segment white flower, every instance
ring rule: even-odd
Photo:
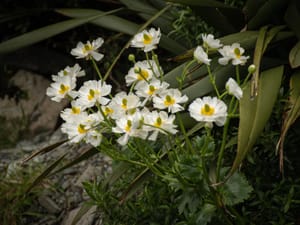
[[[88,143],[90,143],[95,146],[99,145],[101,140],[101,134],[96,134],[97,130],[96,129],[99,124],[103,121],[103,117],[100,112],[89,114],[85,111],[77,115],[76,120],[68,120],[64,123],[63,123],[61,128],[62,132],[67,134],[70,141],[70,142],[77,143],[81,141],[85,141]]]
[[[227,107],[225,103],[217,98],[218,97],[214,97],[206,96],[208,97],[199,98],[195,99],[190,105],[188,110],[189,110],[191,117],[198,121],[208,123],[208,125],[214,123],[219,126],[223,126],[226,120],[227,114]]]
[[[211,59],[209,59],[207,54],[203,49],[201,46],[197,46],[197,47],[194,52],[194,57],[198,62],[199,63],[203,63],[207,65],[211,65],[210,64]]]
[[[76,85],[75,80],[68,76],[64,76],[66,77],[57,77],[56,81],[55,82],[50,84],[50,87],[47,88],[46,93],[53,101],[59,102],[64,98],[67,96],[74,98],[77,96],[77,92],[72,90],[76,87]]]
[[[156,30],[153,28],[152,27],[149,31],[145,30],[135,35],[132,41],[131,40],[131,45],[132,47],[141,48],[145,51],[143,52],[148,52],[154,49],[156,49],[158,43],[159,43],[161,35],[160,29]]]
[[[73,100],[71,103],[71,108],[67,108],[63,110],[60,114],[61,118],[66,121],[71,121],[76,120],[78,115],[80,115],[83,111],[84,110],[82,106],[77,102],[79,101]]]
[[[77,58],[84,58],[89,59],[93,58],[97,61],[99,61],[105,56],[102,54],[97,52],[96,50],[100,47],[101,47],[104,42],[104,40],[100,37],[95,40],[91,41],[93,42],[88,41],[84,44],[81,42],[79,42],[75,48],[71,50],[71,54],[75,56]]]
[[[154,96],[153,99],[154,107],[158,109],[168,109],[168,112],[177,113],[175,112],[181,111],[184,109],[183,106],[179,105],[179,104],[187,102],[188,98],[186,95],[182,96],[182,93],[177,89],[167,89],[159,94],[159,96]]]
[[[158,111],[153,111],[153,112],[145,114],[144,118],[144,122],[146,129],[153,132],[149,137],[148,139],[153,141],[156,140],[159,132],[166,134],[167,132],[173,134],[175,134],[177,132],[176,127],[178,127],[174,124],[175,116],[176,115],[172,115],[168,116],[168,114],[164,111],[156,112]]]
[[[84,82],[83,86],[78,90],[79,95],[78,102],[82,107],[87,108],[92,107],[97,103],[101,104],[102,105],[106,105],[110,100],[111,99],[104,97],[110,94],[112,86],[107,84],[104,82],[100,80],[99,81],[95,80],[91,80],[89,81]]]
[[[52,75],[53,82],[54,80],[55,82],[58,78],[59,77],[69,76],[76,80],[77,77],[80,77],[85,76],[85,71],[80,69],[82,68],[77,64],[76,64],[72,67],[68,67],[70,66],[64,67],[66,68],[58,72],[58,75]]]
[[[161,81],[156,79],[152,79],[149,83],[145,82],[142,82],[138,83],[135,87],[137,97],[138,96],[146,98],[142,104],[142,105],[146,104],[144,103],[153,97],[153,96],[157,96],[160,93],[168,88],[169,84],[163,81],[162,83]]]
[[[102,133],[96,130],[92,130],[88,132],[85,138],[85,142],[90,144],[95,147],[99,146],[102,140],[103,135],[102,134]]]
[[[229,94],[235,96],[239,101],[241,97],[242,99],[243,94],[243,91],[242,90],[235,80],[231,78],[229,78],[228,81],[227,81],[225,86]]]
[[[218,50],[219,52],[223,57],[221,58],[219,58],[218,62],[222,65],[227,65],[230,60],[232,60],[232,64],[235,65],[244,65],[249,57],[250,56],[243,56],[243,54],[245,50],[242,48],[241,48],[239,43],[234,43],[230,46],[223,46],[223,48]]]
[[[148,81],[154,76],[158,76],[159,74],[159,70],[156,64],[153,60],[143,60],[145,61],[140,61],[136,62],[134,66],[129,70],[127,75],[125,77],[126,82],[127,86],[131,85],[134,82],[144,81]]]
[[[72,121],[66,121],[66,122],[62,124],[61,128],[62,132],[67,134],[70,141],[71,142],[73,143],[77,143],[83,140],[87,134],[88,130],[90,127],[87,123],[88,119],[88,115],[85,111],[84,113],[79,114],[76,120]]]
[[[202,34],[203,43],[203,47],[207,49],[217,49],[223,46],[222,45],[221,43],[220,45],[220,40],[218,39],[214,39],[214,36],[211,34]]]
[[[120,145],[125,145],[128,143],[129,137],[138,137],[144,139],[147,137],[148,133],[148,132],[142,129],[140,129],[141,125],[141,114],[137,113],[138,114],[131,115],[127,115],[120,118],[116,120],[116,127],[113,127],[112,130],[115,133],[121,133],[125,134],[117,139],[119,140],[117,140]]]
[[[141,104],[139,97],[134,94],[130,93],[128,94],[124,92],[119,92],[119,93],[115,95],[108,106],[109,106],[111,112],[111,116],[113,119],[117,119],[127,114],[134,114],[137,110],[138,108]]]

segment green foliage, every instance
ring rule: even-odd
[[[33,212],[30,205],[33,205],[37,197],[43,190],[42,186],[36,186],[28,192],[28,190],[31,186],[33,181],[41,168],[41,165],[33,165],[26,167],[20,167],[15,164],[14,167],[11,163],[11,166],[4,177],[5,172],[1,174],[0,181],[0,205],[4,207],[0,207],[0,216],[1,224],[6,225],[22,225],[26,216],[32,215],[39,216],[38,212]]]

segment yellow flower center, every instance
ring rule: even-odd
[[[80,124],[79,124],[77,129],[80,134],[83,134],[87,132],[87,130],[86,130],[84,125]]]
[[[83,50],[84,53],[88,52],[92,50],[93,50],[93,48],[91,44],[85,44]]]
[[[131,120],[127,120],[127,125],[126,123],[125,130],[126,132],[130,132],[132,125],[132,121]]]
[[[207,104],[206,104],[202,107],[201,112],[201,114],[206,116],[210,116],[214,114],[215,109]]]
[[[164,105],[166,106],[170,106],[174,104],[175,103],[175,99],[168,95],[165,97]]]
[[[113,113],[114,112],[113,109],[112,109],[109,107],[105,107],[104,113],[105,115],[109,115]]]
[[[148,94],[151,95],[153,95],[156,89],[153,85],[150,85],[148,90]]]
[[[144,34],[143,37],[144,38],[143,42],[145,45],[150,44],[151,44],[153,37],[152,36],[148,34]]]
[[[72,113],[75,114],[79,114],[81,110],[80,109],[79,107],[72,107]]]
[[[149,74],[147,70],[140,69],[138,70],[139,72],[137,74],[137,79],[140,80],[147,80],[147,79],[149,76]]]
[[[88,96],[87,96],[89,101],[90,101],[95,98],[95,95],[99,95],[101,93],[97,90],[90,89],[89,92]]]
[[[235,56],[239,59],[241,57],[241,53],[239,48],[235,48],[234,51]]]
[[[160,126],[161,128],[162,123],[162,119],[159,117],[158,117],[155,122],[154,125],[154,126],[159,128]]]
[[[127,99],[123,98],[125,99],[122,99],[122,103],[121,107],[126,110],[127,108]]]
[[[70,87],[66,85],[62,84],[60,86],[59,92],[58,90],[59,94],[61,94],[62,95],[69,91]]]

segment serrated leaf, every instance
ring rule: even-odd
[[[290,65],[292,68],[296,68],[300,66],[300,40],[291,50],[289,54],[289,61]]]
[[[230,205],[230,206],[238,204],[249,198],[250,193],[254,190],[253,189],[249,184],[247,180],[241,173],[235,172],[226,182],[220,189],[221,189],[221,193],[223,202],[225,205]]]
[[[205,203],[201,208],[199,213],[197,214],[196,223],[197,224],[205,225],[210,222],[216,211],[216,206],[213,205],[208,203]]]
[[[273,107],[277,98],[280,87],[281,81],[283,74],[283,66],[279,66],[262,72],[260,77],[259,84],[258,95],[255,99],[251,100],[250,93],[250,84],[248,83],[243,93],[243,97],[240,101],[240,120],[238,134],[238,147],[236,156],[233,164],[231,170],[230,174],[234,173],[249,151],[251,150],[257,139],[263,130],[272,112]]]

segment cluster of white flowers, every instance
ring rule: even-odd
[[[76,81],[77,77],[84,76],[85,72],[81,70],[80,66],[76,64],[72,67],[67,67],[56,75],[52,75],[53,82],[47,90],[47,94],[53,100],[58,102],[68,96],[71,100],[71,107],[64,109],[61,113],[61,118],[65,121],[62,125],[62,131],[67,134],[70,141],[76,143],[82,141],[89,143],[94,146],[99,146],[104,133],[114,133],[118,139],[117,142],[121,145],[126,145],[131,137],[135,137],[155,141],[159,133],[166,134],[176,134],[178,131],[175,122],[176,113],[185,110],[184,104],[188,102],[188,97],[182,94],[180,90],[175,88],[169,88],[169,84],[163,81],[163,71],[157,61],[152,60],[136,61],[132,60],[134,64],[125,77],[126,84],[129,88],[129,92],[122,91],[112,96],[112,86],[101,80],[91,80],[84,82],[82,86],[76,90]],[[216,97],[208,97],[198,98],[193,101],[188,108],[191,117],[198,121],[206,123],[211,127],[213,123],[219,126],[224,125],[227,117],[227,107],[225,103]],[[203,45],[196,48],[194,56],[197,61],[209,65],[211,59],[208,58],[207,51],[210,49],[218,49],[223,57],[219,61],[222,65],[231,61],[235,65],[245,63],[248,57],[242,56],[244,50],[237,44],[222,47],[219,40],[215,39],[213,35],[203,35]],[[146,53],[156,48],[160,41],[161,33],[159,29],[151,28],[135,35],[130,45],[141,49]],[[97,51],[104,41],[101,37],[91,42],[87,41],[86,45],[79,41],[76,48],[72,49],[71,54],[78,58],[93,59],[97,61],[101,60],[104,56]],[[242,91],[238,84],[231,78],[226,85],[227,92],[235,96],[239,99],[242,97]]]

